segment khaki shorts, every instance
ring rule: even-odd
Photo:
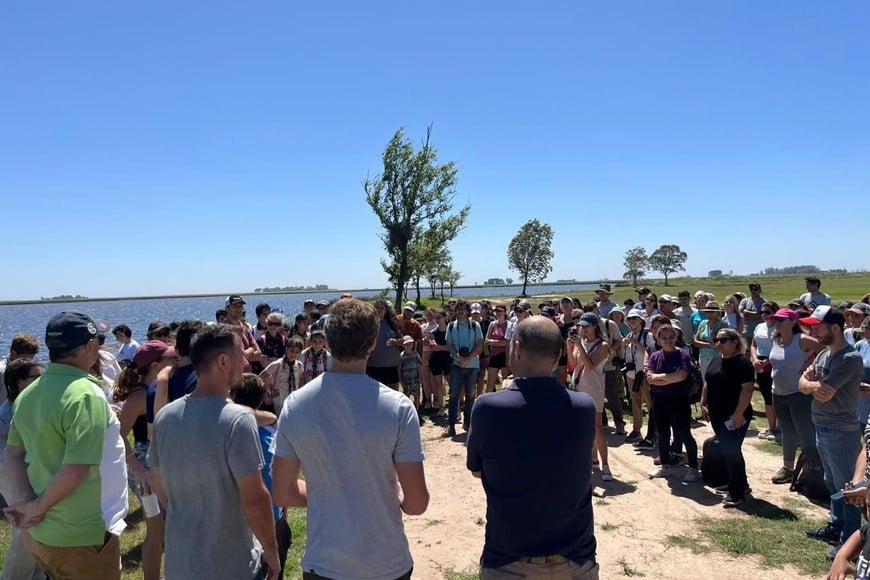
[[[67,580],[121,580],[121,557],[119,536],[106,532],[104,545],[68,547],[48,546],[32,538],[29,533],[24,532],[25,544],[30,550],[39,566],[52,578]]]

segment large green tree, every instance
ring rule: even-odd
[[[432,129],[431,125],[427,130],[425,139],[418,150],[405,136],[403,128],[398,129],[383,151],[383,173],[364,181],[366,200],[380,221],[384,232],[379,234],[389,258],[382,259],[381,264],[395,290],[395,305],[398,310],[405,298],[405,288],[415,273],[425,269],[419,262],[419,244],[440,248],[456,237],[463,227],[470,211],[469,204],[454,212],[455,187],[458,170],[452,161],[442,164],[438,164],[437,151],[430,143]]]
[[[535,282],[542,281],[552,270],[551,262],[553,257],[552,245],[553,231],[550,225],[533,219],[522,226],[516,235],[511,241],[508,248],[508,262],[509,268],[518,272],[523,282],[522,296],[526,296],[526,289],[529,281]]]
[[[648,257],[646,251],[643,247],[637,247],[627,250],[624,257],[624,265],[626,269],[622,278],[631,279],[634,288],[637,288],[638,278],[643,276],[648,266]]]
[[[668,278],[670,273],[685,270],[684,264],[687,259],[687,254],[681,250],[679,246],[675,244],[665,244],[656,249],[649,257],[649,264],[652,269],[662,273],[665,279],[665,286],[668,286]]]

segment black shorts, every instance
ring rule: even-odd
[[[560,367],[567,366],[567,354],[563,354],[559,359],[558,362],[558,366]]]
[[[394,366],[388,367],[376,367],[366,366],[366,374],[371,378],[385,385],[395,385],[399,383],[399,378],[398,367]]]
[[[503,352],[498,354],[490,356],[489,367],[492,368],[501,369],[507,367],[506,354],[507,353]]]
[[[449,376],[450,369],[452,365],[452,360],[449,353],[445,351],[437,351],[432,353],[429,362],[429,368],[433,376]]]

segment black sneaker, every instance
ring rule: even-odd
[[[824,541],[832,544],[836,544],[840,542],[841,531],[835,528],[829,523],[824,527],[805,530],[808,537]]]
[[[446,428],[445,428],[443,432],[442,433],[442,437],[446,438],[451,437],[455,437],[457,434],[455,428],[456,427],[450,426]]]
[[[626,437],[626,441],[629,442],[633,442],[638,441],[641,439],[641,435],[642,434],[637,431],[631,431]]]
[[[647,439],[642,439],[634,443],[634,447],[641,449],[655,449],[656,445],[654,441]]]
[[[784,466],[782,466],[771,479],[772,483],[777,484],[789,484],[792,482],[794,473],[792,470]]]

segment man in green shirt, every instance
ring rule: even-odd
[[[110,408],[100,384],[87,372],[100,357],[96,324],[87,315],[73,312],[62,312],[51,319],[46,328],[45,343],[49,350],[50,363],[42,377],[15,400],[6,454],[6,469],[12,494],[6,516],[15,526],[26,530],[25,539],[38,564],[52,577],[74,580],[99,578],[108,580],[120,578],[120,533],[124,529],[127,504],[125,453],[118,420]]]

